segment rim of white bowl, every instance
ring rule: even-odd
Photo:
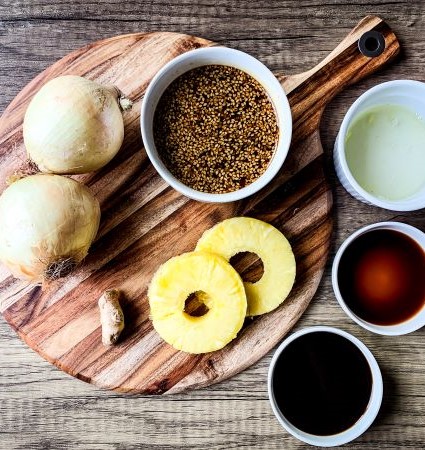
[[[382,375],[378,364],[374,356],[365,344],[353,335],[340,329],[328,326],[312,326],[300,330],[294,333],[283,341],[276,350],[273,356],[269,367],[268,376],[268,394],[270,403],[273,411],[280,424],[292,435],[298,439],[308,444],[323,447],[330,447],[342,445],[352,441],[364,433],[373,423],[380,409],[383,396],[383,384]],[[273,379],[274,369],[277,361],[282,352],[288,345],[299,337],[305,334],[322,331],[337,334],[347,339],[355,345],[362,353],[368,363],[372,377],[372,388],[369,402],[363,415],[349,428],[338,434],[323,436],[315,435],[304,432],[293,425],[284,417],[277,405],[273,389]]]
[[[408,236],[412,239],[425,251],[425,233],[413,226],[400,222],[385,221],[387,222],[380,222],[368,225],[357,230],[348,237],[339,248],[335,256],[332,267],[332,284],[335,296],[339,304],[344,311],[352,320],[365,329],[377,334],[389,336],[395,336],[407,334],[416,331],[425,325],[425,305],[414,316],[403,322],[393,325],[379,325],[368,322],[357,315],[349,308],[343,298],[339,288],[338,275],[339,265],[343,254],[350,244],[360,236],[374,230],[381,229],[388,229],[398,231]]]
[[[283,87],[267,66],[253,56],[239,50],[220,46],[195,49],[184,53],[171,60],[158,71],[149,84],[142,103],[140,123],[143,142],[145,150],[151,162],[161,177],[171,186],[182,194],[192,199],[204,202],[214,202],[221,203],[237,201],[254,194],[266,186],[277,174],[281,168],[288,154],[292,136],[292,117],[290,105]],[[285,127],[285,132],[279,131],[279,139],[273,156],[265,172],[252,183],[238,190],[223,194],[205,193],[189,187],[173,176],[159,157],[154,144],[147,136],[147,127],[152,125],[145,123],[146,112],[149,105],[148,99],[156,92],[156,87],[159,80],[174,69],[178,64],[183,64],[195,55],[217,55],[224,52],[231,55],[245,58],[250,67],[236,67],[254,77],[264,89],[273,105],[278,121],[281,116]],[[263,85],[255,75],[256,70],[261,70],[267,73],[270,85],[279,91],[279,100],[277,105],[272,99],[269,93],[271,89]],[[223,65],[233,65],[226,61]],[[166,88],[158,95],[160,96],[164,92]]]
[[[425,197],[413,207],[402,203],[406,200],[411,200],[411,198],[399,201],[391,201],[382,199],[375,196],[366,191],[356,180],[349,169],[346,159],[345,148],[345,138],[348,128],[357,112],[360,105],[366,101],[372,96],[390,87],[399,88],[403,86],[419,86],[423,89],[425,95],[425,83],[415,80],[402,79],[384,82],[377,85],[369,89],[359,96],[351,105],[344,117],[337,137],[337,152],[340,165],[344,174],[352,188],[362,197],[367,201],[374,205],[388,210],[397,211],[414,211],[425,207]]]

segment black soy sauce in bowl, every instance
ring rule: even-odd
[[[368,428],[378,413],[382,398],[382,378],[377,364],[372,354],[360,341],[343,331],[328,327],[312,327],[296,333],[282,343],[276,352],[271,364],[269,374],[269,394],[272,407],[281,424],[294,436],[310,444],[325,446],[341,445],[356,438]]]
[[[316,332],[303,335],[288,345],[279,357],[274,370],[273,387],[277,405],[284,416],[296,427],[308,433],[322,436],[340,433],[355,424],[365,411],[370,399],[372,384],[372,375],[368,364],[362,353],[352,342],[337,334],[325,332]]]

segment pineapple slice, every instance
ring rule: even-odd
[[[205,252],[191,252],[172,258],[162,265],[155,274],[149,286],[148,294],[151,312],[151,317],[155,329],[164,340],[178,350],[196,354],[214,351],[222,348],[234,338],[242,326],[246,315],[247,301],[243,283],[239,275],[230,264],[218,255]],[[189,295],[196,292],[208,309],[207,313],[199,317],[192,316],[185,312],[185,302]]]
[[[268,312],[279,306],[288,296],[294,283],[296,268],[295,259],[290,244],[282,233],[270,224],[256,219],[245,217],[235,217],[223,221],[206,231],[197,243],[196,251],[203,251],[214,252],[222,256],[228,261],[233,256],[242,252],[251,252],[256,254],[263,260],[264,274],[256,283],[244,282],[248,304],[247,316],[255,316]]]

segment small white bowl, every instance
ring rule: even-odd
[[[396,211],[414,211],[425,207],[425,187],[410,198],[394,201],[385,200],[374,196],[361,187],[352,174],[347,163],[345,151],[345,140],[348,129],[354,118],[360,113],[373,106],[385,104],[398,104],[409,108],[418,113],[421,117],[425,117],[425,83],[412,80],[397,80],[380,84],[370,89],[361,95],[350,107],[344,118],[334,146],[334,162],[337,175],[344,188],[355,198],[365,203],[386,209]]]
[[[338,250],[334,259],[332,269],[332,285],[337,300],[341,307],[349,317],[362,327],[377,334],[384,335],[402,335],[410,333],[422,328],[425,324],[425,305],[419,312],[409,319],[398,324],[392,325],[378,325],[368,322],[361,318],[352,311],[345,302],[340,291],[338,281],[338,272],[339,266],[342,256],[349,245],[360,236],[373,230],[382,229],[394,230],[402,233],[408,236],[418,243],[420,247],[425,250],[425,233],[414,227],[404,223],[396,222],[378,222],[364,227],[351,234],[344,242]]]
[[[315,326],[302,329],[296,332],[282,342],[275,352],[270,364],[268,374],[268,394],[272,409],[280,424],[291,434],[298,439],[311,445],[326,447],[331,447],[345,444],[357,438],[368,429],[375,419],[378,413],[382,402],[383,392],[383,384],[381,372],[377,362],[370,350],[359,340],[350,334],[346,332],[336,328],[325,326]],[[281,412],[274,397],[273,386],[273,376],[276,363],[283,350],[292,342],[301,336],[312,332],[328,332],[337,334],[344,337],[354,344],[361,351],[368,363],[372,374],[372,387],[371,396],[367,407],[364,413],[352,427],[340,433],[326,436],[319,436],[304,432],[290,423]]]
[[[212,47],[193,50],[176,57],[167,64],[157,73],[148,86],[143,100],[141,114],[141,129],[144,145],[148,156],[161,177],[175,189],[187,197],[204,202],[231,202],[250,196],[268,184],[279,171],[287,155],[291,141],[292,129],[292,118],[289,103],[282,86],[270,70],[263,64],[255,58],[241,51],[224,47]],[[201,192],[188,187],[171,174],[158,155],[153,136],[153,120],[156,107],[162,95],[171,82],[187,71],[205,65],[225,65],[234,67],[247,73],[257,80],[265,90],[273,104],[277,118],[279,130],[279,139],[272,160],[263,175],[247,186],[236,191],[222,194],[216,194]]]

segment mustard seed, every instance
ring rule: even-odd
[[[224,193],[238,190],[252,183],[265,172],[273,156],[278,140],[279,130],[273,105],[262,85],[248,74],[236,68],[220,65],[208,65],[193,69],[180,76],[169,85],[160,99],[155,112],[153,125],[154,139],[159,155],[170,172],[184,184],[196,190],[211,193]]]

